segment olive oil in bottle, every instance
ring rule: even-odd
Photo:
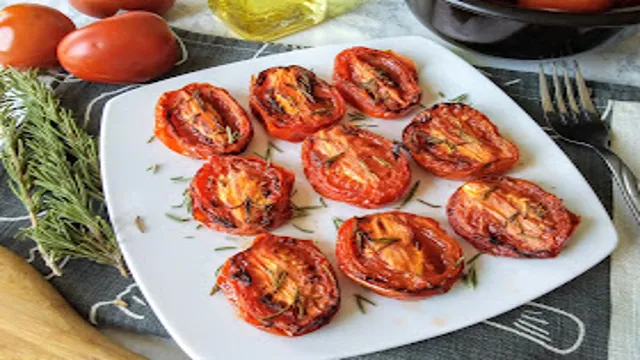
[[[222,19],[231,29],[244,38],[257,41],[270,41],[318,24],[324,20],[327,12],[327,0],[209,0],[209,5],[216,15]]]

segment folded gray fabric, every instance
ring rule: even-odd
[[[522,358],[547,359],[559,356],[578,359],[606,359],[610,317],[609,263],[607,259],[575,280],[535,301],[491,320],[445,336],[402,347],[360,357],[364,359],[505,359]],[[53,284],[81,315],[100,325],[109,325],[139,332],[169,336],[147,305],[132,278],[125,279],[114,269],[82,260],[71,259],[65,266],[63,276],[50,279]],[[197,34],[176,29],[176,33],[182,38],[189,52],[188,61],[171,72],[166,77],[241,60],[294,50],[291,46],[250,42]],[[86,124],[90,132],[98,134],[103,105],[112,97],[134,87],[94,84],[82,81],[61,83],[55,89],[64,106],[74,111],[78,121]],[[7,173],[0,167],[0,243],[29,260],[46,276],[49,272],[35,252],[33,241],[14,239],[17,230],[28,225],[24,208],[9,190]],[[482,71],[536,119],[542,120],[537,91],[537,75],[483,67]],[[612,184],[606,167],[594,153],[563,143],[559,143],[588,180],[609,212],[611,211]],[[603,109],[608,99],[636,101],[640,100],[640,88],[598,83],[592,83],[597,105]],[[128,304],[127,308],[116,305],[115,299],[121,299]]]

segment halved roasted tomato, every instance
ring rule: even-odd
[[[250,107],[255,117],[263,124],[270,135],[287,141],[298,142],[317,131],[337,123],[343,116],[345,112],[345,104],[343,98],[337,90],[323,80],[316,77],[314,73],[302,67],[301,66],[274,67],[264,70],[256,77],[252,78],[250,93]]]
[[[465,104],[457,103],[442,103],[422,112],[403,130],[403,143],[416,162],[436,176],[452,179],[462,179],[472,176],[496,175],[504,173],[512,167],[519,159],[519,150],[514,144],[500,135],[496,126],[482,113]]]
[[[214,230],[229,233],[241,235],[254,235],[278,227],[291,217],[290,197],[295,177],[293,173],[281,167],[268,163],[261,159],[253,156],[214,156],[199,169],[192,181],[189,190],[191,196],[194,219]]]
[[[335,272],[325,256],[312,241],[268,234],[261,234],[255,238],[250,248],[231,257],[222,267],[217,282],[218,286],[235,307],[240,317],[250,324],[271,333],[287,336],[299,336],[314,331],[330,322],[340,305],[340,293]]]
[[[410,183],[411,175],[408,161],[404,155],[398,152],[398,148],[390,141],[369,131],[348,125],[337,125],[328,129],[322,130],[307,138],[302,146],[302,161],[306,177],[317,192],[327,198],[352,204],[364,208],[376,208],[395,201],[402,197],[406,192]]]
[[[481,252],[501,256],[520,258],[550,258],[558,255],[580,222],[580,218],[565,207],[560,199],[531,182],[525,180],[508,177],[489,177],[470,181],[459,188],[448,201],[447,213],[450,224],[456,233],[469,242]]]
[[[418,75],[414,62],[409,58],[389,50],[384,51],[363,47],[353,47],[340,52],[335,59],[333,76],[334,84],[346,101],[361,111],[373,117],[390,119],[404,116],[421,100],[422,91],[418,82]]]
[[[340,270],[349,278],[381,295],[399,299],[416,299],[447,292],[460,277],[463,269],[462,250],[458,243],[441,228],[438,222],[430,218],[402,212],[395,211],[350,218],[339,227],[336,253]]]
[[[253,130],[251,122],[246,112],[226,90],[209,84],[201,83],[194,83],[186,86],[181,89],[164,93],[158,101],[155,114],[155,136],[169,148],[174,151],[189,157],[205,159],[215,154],[238,154],[245,150],[253,136]]]

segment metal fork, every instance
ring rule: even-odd
[[[594,150],[601,156],[608,166],[616,183],[620,188],[624,198],[636,221],[640,225],[640,185],[636,177],[625,163],[614,153],[610,149],[610,135],[608,126],[602,121],[595,107],[592,102],[590,92],[581,73],[578,63],[574,61],[575,80],[579,99],[579,105],[576,99],[574,88],[571,83],[570,70],[566,63],[564,63],[564,84],[559,80],[557,66],[553,65],[553,80],[556,111],[550,93],[544,68],[541,64],[539,77],[541,100],[545,118],[549,126],[564,140],[576,144],[588,147]],[[564,101],[566,93],[567,102]]]

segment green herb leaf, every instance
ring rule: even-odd
[[[153,142],[155,140],[156,136],[154,135],[153,135],[145,142],[149,143]]]
[[[340,226],[344,223],[344,220],[343,220],[338,217],[334,217],[333,216],[332,221],[336,229],[337,230],[338,230]]]
[[[307,233],[314,233],[314,231],[312,230],[306,229],[299,226],[295,224],[292,224],[293,227],[300,231]]]
[[[463,263],[465,259],[464,255],[459,258],[458,259],[454,265],[453,267],[454,269],[458,267]]]
[[[364,304],[365,302],[373,306],[377,306],[377,304],[361,295],[357,294],[353,294],[356,300],[357,305],[361,313],[366,314],[366,310]]]
[[[366,115],[363,114],[359,112],[352,112],[347,114],[349,118],[349,121],[353,122],[362,121],[367,119]]]
[[[328,167],[332,166],[334,163],[344,155],[344,152],[341,152],[328,158],[324,160],[324,165]]]
[[[227,138],[228,144],[233,144],[238,140],[239,136],[240,135],[238,131],[234,131],[231,127],[227,125],[225,128],[227,134]]]
[[[438,94],[441,98],[445,98],[447,96],[441,91],[439,91]]]
[[[434,208],[440,208],[443,206],[434,204],[428,202],[421,199],[415,199],[419,202],[429,207]]]
[[[237,249],[237,246],[222,246],[224,247],[220,247],[214,248],[214,251],[224,251]]]
[[[487,191],[483,194],[482,200],[484,201],[488,199],[492,193],[493,193],[498,190],[498,188],[497,186],[493,186]]]
[[[463,93],[449,100],[449,102],[456,103],[466,103],[469,97],[469,94],[467,93]]]
[[[217,283],[216,284],[215,283],[210,291],[209,295],[211,296],[215,295],[219,290],[220,292],[220,288]]]
[[[190,218],[182,218],[178,216],[174,215],[170,213],[165,213],[165,216],[168,217],[168,218],[178,222],[187,222],[191,220]]]
[[[152,173],[153,174],[157,173],[160,167],[160,165],[159,164],[155,164],[150,166],[145,170]]]
[[[273,288],[273,293],[276,293],[280,288],[284,282],[288,275],[287,271],[282,271],[277,273],[274,277]]]
[[[171,181],[177,183],[188,182],[192,180],[193,179],[192,177],[188,177],[178,176],[179,177],[174,177],[170,178]]]
[[[278,152],[281,153],[285,152],[284,151],[273,143],[274,142],[269,141],[268,144],[268,146],[272,148]]]
[[[421,181],[417,180],[411,188],[406,196],[401,203],[397,208],[398,209],[402,208],[403,207],[412,200],[416,193],[420,185]]]
[[[320,197],[319,200],[322,205],[324,208],[328,208],[328,206],[324,198],[322,197]]]

